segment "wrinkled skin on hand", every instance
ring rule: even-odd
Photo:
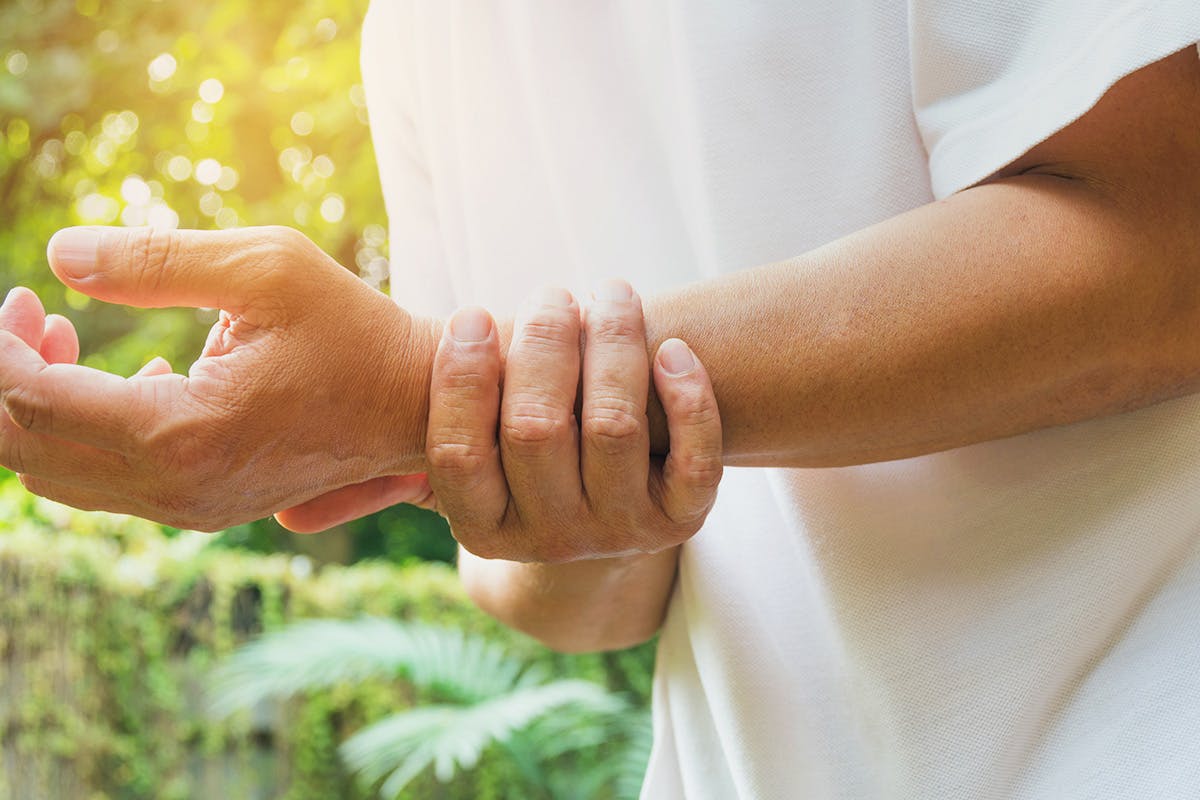
[[[499,328],[483,308],[461,308],[447,324],[433,364],[426,452],[428,475],[383,478],[337,490],[275,515],[284,526],[296,531],[316,531],[400,501],[432,507],[448,519],[452,532],[469,553],[491,559],[546,563],[639,556],[665,552],[697,533],[714,502],[722,472],[722,433],[715,395],[705,368],[681,340],[667,340],[649,361],[641,301],[625,281],[612,281],[601,286],[601,296],[584,309],[564,290],[549,289],[527,302],[502,366]],[[671,450],[665,459],[651,457],[646,410],[650,379],[667,419]],[[580,334],[587,344],[581,357]]]
[[[474,556],[511,561],[551,563],[657,554],[678,546],[698,531],[715,501],[722,470],[722,434],[715,396],[705,368],[683,342],[670,339],[658,347],[652,365],[648,356],[641,301],[626,282],[616,280],[604,286],[583,315],[572,295],[562,290],[547,290],[519,316],[502,376],[497,327],[483,309],[462,309],[448,323],[434,363],[426,450],[430,484],[457,540]],[[667,419],[671,449],[665,460],[651,457],[647,415],[648,384],[652,378]],[[587,346],[580,356],[581,333]]]
[[[184,375],[172,374],[160,359],[129,379],[77,365],[78,340],[65,319],[45,316],[35,297],[25,289],[11,292],[0,315],[0,393],[6,414],[0,416],[0,464],[19,473],[29,491],[79,508],[129,513],[183,528],[215,530],[261,517],[343,487],[421,469],[430,365],[437,339],[435,323],[418,321],[334,262],[300,234],[285,228],[256,228],[225,232],[165,231],[96,228],[61,231],[50,244],[51,267],[66,285],[100,300],[144,307],[182,306],[222,308],[202,355]],[[95,268],[85,276],[76,268],[90,264]]]

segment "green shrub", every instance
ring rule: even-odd
[[[452,569],[442,565],[399,566],[373,562],[318,568],[304,556],[255,554],[208,547],[211,537],[185,532],[167,538],[157,526],[137,520],[71,511],[0,487],[0,651],[5,667],[0,672],[0,799],[59,797],[125,800],[188,798],[366,798],[338,761],[337,748],[352,732],[427,699],[411,681],[375,680],[338,684],[302,695],[295,700],[216,721],[204,713],[203,688],[212,665],[258,632],[278,630],[293,619],[373,616],[449,627],[499,643],[511,657],[555,676],[596,682],[645,705],[653,656],[647,647],[615,654],[570,657],[552,653],[477,612],[465,598]],[[444,786],[431,775],[417,778],[402,796],[426,798],[518,797],[528,782],[508,757],[485,751],[477,768]],[[578,760],[580,771],[601,769],[600,756]]]

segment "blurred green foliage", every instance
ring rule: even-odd
[[[386,223],[358,67],[359,34],[367,0],[312,0],[302,3],[273,0],[148,0],[134,3],[111,0],[9,0],[0,6],[0,291],[23,284],[37,291],[49,311],[68,315],[81,333],[84,364],[128,375],[156,354],[181,369],[198,354],[215,311],[182,309],[139,310],[103,304],[63,288],[47,269],[44,246],[56,229],[77,223],[218,228],[262,224],[294,225],[375,287],[386,288]],[[378,557],[451,559],[455,548],[439,518],[421,511],[396,509],[347,527],[352,544],[342,548],[337,558]],[[224,533],[218,542],[261,550],[292,549],[296,541],[269,520]]]
[[[353,734],[395,712],[438,702],[438,690],[408,676],[347,676],[310,689],[288,703],[263,704],[223,721],[206,714],[204,688],[212,666],[257,633],[281,630],[298,619],[376,617],[420,622],[465,633],[465,640],[487,642],[527,670],[593,682],[645,709],[654,665],[652,645],[611,653],[571,656],[556,654],[485,616],[470,604],[452,570],[442,564],[395,565],[378,563],[317,567],[305,556],[252,554],[210,548],[207,536],[190,532],[165,538],[154,524],[112,515],[78,512],[25,494],[11,482],[0,484],[0,657],[0,800],[52,797],[105,800],[205,800],[209,798],[367,800],[375,794],[356,785],[338,757],[338,747]],[[445,784],[424,774],[406,789],[402,797],[485,800],[528,796],[529,781],[506,751],[484,751],[477,768]],[[552,755],[551,767],[593,791],[574,795],[608,799],[617,793],[636,797],[640,768],[625,781],[618,772],[629,754],[606,740]],[[462,654],[435,667],[484,684],[504,677],[493,665],[472,670]],[[612,733],[611,729],[579,726],[573,737]],[[636,710],[630,724],[645,716]]]

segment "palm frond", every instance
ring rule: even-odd
[[[620,800],[639,800],[653,744],[653,731],[651,714],[649,710],[642,711],[624,716],[622,721],[625,729],[626,744],[619,759],[614,763],[616,797]]]
[[[618,741],[623,734],[622,717],[607,709],[600,713],[578,708],[569,713],[561,713],[543,716],[534,721],[522,731],[521,738],[527,740],[528,746],[544,760],[555,758],[563,754],[591,749],[607,742]],[[622,711],[627,707],[623,704],[617,708]]]
[[[214,672],[209,684],[210,712],[221,717],[271,697],[286,697],[305,691],[372,678],[406,678],[416,689],[432,691],[454,702],[475,703],[504,693],[525,681],[522,662],[507,655],[500,645],[455,630],[370,617],[353,620],[313,620],[298,622],[280,631],[269,633],[242,647]]]
[[[524,687],[471,706],[429,706],[393,715],[357,733],[340,747],[344,761],[369,784],[387,776],[381,791],[385,797],[394,797],[418,774],[432,764],[439,781],[450,781],[458,770],[472,768],[485,750],[493,744],[502,743],[551,712],[570,708],[593,714],[612,714],[624,708],[624,703],[597,684],[576,680],[560,680],[545,685]]]

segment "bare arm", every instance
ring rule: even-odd
[[[735,274],[646,301],[648,345],[667,335],[688,341],[710,369],[724,423],[726,464],[812,467],[857,464],[922,454],[1136,408],[1196,390],[1200,366],[1200,63],[1191,49],[1132,75],[1115,86],[1091,112],[985,183],[877,225],[786,263]]]
[[[1121,80],[1092,111],[984,184],[905,214],[788,262],[739,273],[646,300],[647,347],[673,335],[690,343],[711,373],[723,422],[726,464],[818,467],[862,463],[917,455],[1136,408],[1196,390],[1200,374],[1200,65],[1191,49]],[[660,624],[672,582],[675,559],[551,566],[480,560],[467,556],[463,576],[478,603],[501,618],[556,641],[580,629],[611,630],[614,622],[637,620],[643,632]],[[653,401],[649,410],[653,448],[666,450],[664,429]],[[613,636],[593,646],[621,646],[629,637]]]

